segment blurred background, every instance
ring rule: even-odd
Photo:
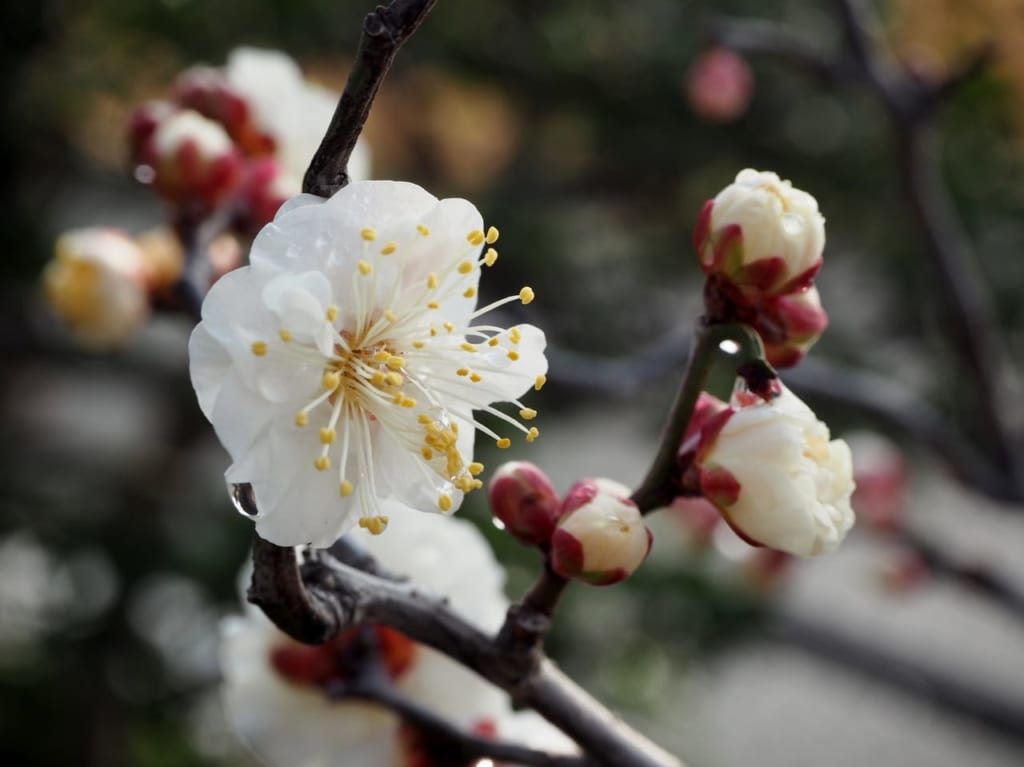
[[[590,0],[442,1],[401,53],[366,126],[374,177],[415,180],[439,196],[468,196],[502,232],[502,261],[481,289],[498,297],[528,281],[539,293],[528,320],[544,328],[551,343],[552,383],[529,403],[541,411],[542,439],[518,455],[544,466],[562,492],[580,476],[605,475],[635,485],[646,470],[698,316],[702,280],[690,242],[699,209],[744,167],[773,170],[816,196],[829,224],[826,264],[818,283],[832,325],[811,356],[820,366],[793,381],[838,435],[849,436],[859,463],[859,526],[837,554],[797,563],[744,547],[694,505],[657,514],[653,556],[635,577],[612,589],[573,588],[558,620],[550,648],[571,674],[694,767],[826,765],[1020,765],[1024,755],[1024,504],[990,488],[968,486],[941,455],[951,444],[992,459],[975,387],[947,336],[948,306],[934,287],[934,268],[901,191],[899,147],[883,107],[864,84],[831,84],[778,57],[707,58],[709,21],[722,15],[778,22],[828,56],[843,38],[832,4],[805,0]],[[5,4],[0,12],[2,98],[0,128],[0,275],[0,761],[7,765],[239,766],[252,764],[225,726],[217,695],[217,622],[238,607],[237,573],[247,554],[252,527],[231,509],[222,476],[228,460],[196,406],[187,373],[188,317],[163,312],[115,352],[95,353],[79,346],[43,302],[38,280],[61,231],[104,224],[139,233],[165,219],[160,201],[132,177],[125,138],[127,119],[139,102],[166,95],[177,73],[198,61],[220,66],[239,44],[275,48],[293,55],[309,77],[340,92],[368,3],[354,0],[71,0]],[[900,64],[925,80],[957,69],[984,44],[992,62],[953,91],[933,117],[939,141],[933,164],[974,247],[970,263],[990,291],[994,323],[1019,370],[1024,357],[1024,5],[1019,0],[893,0],[878,4],[886,40]],[[866,403],[830,396],[830,381],[851,381],[848,370],[865,371],[928,404],[943,428],[922,440]],[[482,525],[509,569],[509,595],[515,599],[536,573],[535,557],[490,526],[482,497],[472,495],[460,514]]]

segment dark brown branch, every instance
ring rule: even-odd
[[[416,31],[437,0],[394,0],[386,7],[380,6],[366,16],[356,58],[329,127],[303,179],[303,192],[329,197],[348,183],[347,165],[379,88],[401,46]]]
[[[560,576],[552,570],[548,562],[545,562],[542,572],[534,584],[519,603],[511,605],[506,615],[506,619],[497,636],[496,641],[499,651],[504,655],[528,659],[532,658],[534,663],[540,663],[540,653],[544,638],[550,629],[555,609],[570,581]]]

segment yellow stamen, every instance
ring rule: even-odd
[[[538,375],[535,380],[534,388],[536,391],[540,391],[546,383],[547,379],[546,375]]]
[[[281,329],[279,332],[279,336],[282,341],[286,343],[292,341],[292,334],[286,329]]]
[[[464,274],[469,274],[472,270],[474,266],[472,262],[467,260],[460,263],[457,269],[459,273]]]
[[[472,462],[467,467],[468,471],[474,476],[476,476],[483,472],[484,468],[485,468],[483,464],[478,462]]]
[[[340,484],[340,495],[343,497],[348,497],[353,491],[353,486],[351,482],[347,480],[343,480]]]
[[[484,255],[484,262],[486,266],[490,267],[494,265],[498,258],[498,252],[493,248],[489,248]]]
[[[539,435],[539,429],[536,427],[531,427],[527,434],[525,438],[527,442],[532,443]]]
[[[331,371],[326,371],[322,377],[322,385],[324,389],[333,390],[339,386],[340,382],[340,376],[338,373]]]
[[[439,285],[439,279],[435,273],[429,273],[427,280],[427,285],[429,289],[436,289]]]
[[[485,242],[486,236],[481,230],[475,229],[467,234],[467,239],[472,245],[477,246],[481,245]]]
[[[499,231],[496,227],[492,226],[487,230],[486,237],[486,241],[488,244],[492,244],[498,240],[499,236]]]
[[[520,357],[519,353],[515,350],[511,350],[507,352],[507,357],[512,361],[518,361]]]
[[[399,370],[405,366],[405,361],[403,357],[396,355],[391,355],[386,361],[386,366],[392,370]]]
[[[371,274],[373,270],[370,264],[364,260],[360,260],[357,265],[359,270],[362,275],[367,276]]]
[[[445,512],[450,511],[453,505],[452,498],[447,494],[441,494],[438,498],[437,504],[439,509]]]
[[[511,444],[511,440],[508,438],[501,438],[496,441],[496,446],[501,449],[505,449],[509,448]]]
[[[385,310],[384,315],[385,319],[390,323],[394,324],[398,320],[397,316],[393,310],[387,309],[389,310]]]
[[[469,299],[475,297],[477,292],[475,287],[471,287],[462,293],[463,297]]]
[[[488,344],[489,346],[494,347],[498,345],[500,341],[499,337],[495,336],[490,339],[489,338]]]
[[[463,377],[468,376],[470,371],[466,368],[459,368],[456,372],[458,376],[459,376]]]
[[[393,241],[389,241],[381,250],[380,253],[383,255],[389,255],[393,253],[397,250],[397,243]]]
[[[330,467],[330,459],[327,455],[322,455],[317,457],[314,463],[315,468],[319,471],[324,471]]]
[[[339,312],[339,308],[335,305],[330,305],[326,311],[326,316],[329,322],[333,322],[337,319]]]
[[[267,343],[262,341],[257,341],[252,343],[251,348],[252,354],[260,357],[265,356],[268,350]]]
[[[521,333],[518,327],[512,327],[509,332],[509,339],[511,343],[516,344],[520,343],[521,337]]]
[[[477,347],[468,342],[463,342],[460,346],[464,351],[472,353],[477,351]]]
[[[483,379],[482,378],[478,373],[472,373],[470,376],[470,380],[475,383],[479,382]]]
[[[422,236],[427,237],[430,233],[430,229],[426,226],[422,224],[418,224],[416,228],[417,232]]]
[[[519,416],[525,420],[530,420],[534,419],[537,415],[537,410],[530,408],[524,408],[519,411]]]
[[[439,309],[439,302],[435,301],[430,301],[427,305],[428,308],[434,310]]]
[[[531,287],[527,286],[522,288],[519,294],[520,299],[524,305],[530,304],[535,298],[535,293]]]
[[[336,437],[336,429],[324,427],[320,429],[319,436],[322,444],[330,444],[334,442]]]
[[[305,427],[308,423],[308,414],[304,412],[298,412],[295,417],[294,421],[296,426],[301,427]]]
[[[423,341],[414,341],[412,345],[416,349],[422,349],[425,347],[426,343]]]
[[[374,241],[377,237],[377,231],[372,227],[364,227],[360,232],[362,239],[368,242]]]
[[[400,386],[404,381],[404,376],[400,373],[392,371],[387,374],[386,377],[388,383],[393,386]]]
[[[421,450],[421,454],[424,459],[428,461],[434,457],[434,454],[430,447],[424,446]]]
[[[453,323],[449,321],[447,321],[443,323],[443,327],[447,330],[446,331],[450,333],[453,332],[454,328],[455,327]]]
[[[418,402],[414,399],[409,397],[404,397],[400,403],[402,407],[409,409],[415,408]]]

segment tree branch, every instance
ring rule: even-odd
[[[348,183],[347,163],[361,132],[381,83],[391,66],[400,47],[416,31],[437,0],[394,0],[386,7],[380,6],[366,16],[356,58],[329,127],[306,172],[303,181],[303,191],[328,198]]]

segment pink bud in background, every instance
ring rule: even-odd
[[[685,83],[685,92],[690,105],[698,117],[709,122],[720,123],[735,120],[747,111],[753,92],[753,77],[744,59],[730,49],[714,48],[700,55],[687,72]]]
[[[169,201],[179,203],[193,201],[213,208],[236,188],[243,178],[243,164],[241,154],[222,127],[191,110],[186,110],[177,113],[160,123],[152,137],[153,166],[155,171],[154,184],[160,195]]]
[[[906,509],[911,467],[897,445],[881,434],[864,431],[848,435],[847,440],[853,452],[853,470],[857,488],[853,496],[853,505],[862,521],[870,527],[883,532],[893,531],[901,527]]]
[[[134,110],[129,121],[128,138],[132,162],[138,164],[153,165],[155,161],[153,142],[153,137],[158,127],[178,111],[177,107],[169,102],[161,101],[151,101],[143,104]]]
[[[812,285],[803,291],[766,298],[758,305],[751,323],[760,335],[764,343],[767,362],[777,368],[793,367],[801,361],[807,352],[817,341],[828,325],[828,316],[822,306],[817,288]]]
[[[630,490],[621,484],[607,479],[585,479],[578,482],[571,488],[562,505],[562,517],[551,539],[551,564],[556,573],[568,578],[577,578],[593,585],[611,585],[628,577],[645,559],[650,549],[652,538],[639,510],[630,498]]]
[[[547,475],[534,464],[522,460],[503,464],[492,476],[487,486],[492,513],[504,526],[505,530],[525,545],[546,545],[550,540],[561,512],[559,498]]]
[[[174,89],[175,101],[183,107],[193,110],[223,126],[228,134],[246,156],[260,156],[272,154],[276,147],[276,141],[269,133],[258,125],[250,102],[232,83],[223,70],[206,66],[194,66],[179,75]]]
[[[279,161],[271,157],[262,157],[249,162],[239,194],[239,226],[241,230],[249,232],[254,236],[264,226],[272,221],[278,210],[285,201],[300,193],[300,187],[283,169]]]

